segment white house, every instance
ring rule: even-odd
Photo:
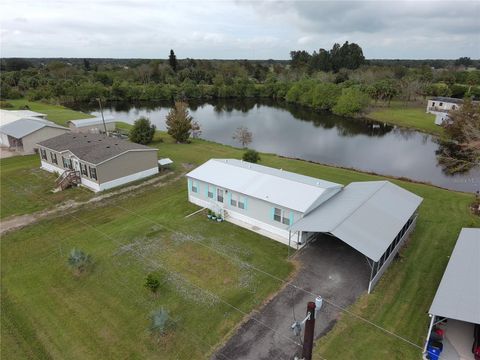
[[[441,342],[443,350],[440,359],[474,359],[472,352],[472,346],[474,339],[474,328],[480,326],[480,228],[462,228],[432,303],[429,310],[430,322],[424,349],[424,355],[428,351],[435,351],[435,346],[432,342]],[[480,344],[477,343],[477,356],[480,356]]]
[[[339,239],[367,257],[371,270],[369,292],[373,288],[410,234],[416,224],[417,210],[423,198],[387,181],[355,182],[346,186],[315,178],[234,159],[211,159],[186,175],[188,180],[188,198],[190,202],[219,213],[228,221],[293,247],[302,246],[319,234],[327,234]]]
[[[448,121],[449,117],[448,115],[449,111],[457,110],[463,103],[462,99],[447,97],[436,97],[429,100],[428,101],[426,112],[433,114],[436,116],[435,120],[435,124],[440,125],[445,121]]]

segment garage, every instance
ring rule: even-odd
[[[436,293],[429,311],[430,321],[427,339],[424,349],[424,358],[434,360],[438,359],[453,360],[461,359],[470,360],[480,360],[480,228],[463,228],[460,234]]]
[[[339,193],[295,223],[290,228],[290,238],[299,233],[316,233],[326,234],[338,238],[366,257],[370,269],[370,275],[368,283],[368,293],[370,293],[408,238],[415,226],[418,214],[417,210],[422,201],[422,198],[392,183],[385,181],[375,182],[354,182],[348,185]],[[316,239],[314,235],[309,239]]]

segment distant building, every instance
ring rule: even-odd
[[[8,110],[0,109],[0,126],[2,126],[17,120],[24,118],[35,118],[46,119],[46,114],[36,112],[28,110]]]
[[[27,154],[33,154],[37,149],[37,143],[65,133],[70,131],[69,129],[58,125],[41,117],[29,117],[27,118],[22,118],[6,123],[0,127],[0,145],[24,155]]]
[[[67,122],[71,131],[78,133],[104,133],[106,126],[107,132],[115,131],[115,119],[110,117],[106,117],[103,121],[102,117],[94,117],[96,118],[73,120]]]
[[[448,97],[436,97],[429,100],[428,101],[426,112],[433,114],[436,116],[435,120],[435,124],[440,125],[444,122],[449,120],[449,112],[458,109],[463,103],[463,99],[454,98]]]
[[[55,172],[61,175],[57,184],[62,189],[72,184],[82,185],[96,192],[108,189],[147,177],[158,173],[157,149],[100,134],[82,134],[70,132],[38,143],[41,162],[41,168],[50,172]]]

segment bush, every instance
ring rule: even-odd
[[[155,274],[151,273],[147,275],[144,286],[152,292],[152,293],[156,293],[158,289],[160,286],[160,281],[158,277]]]
[[[137,143],[146,145],[152,142],[155,132],[156,126],[152,124],[148,118],[142,117],[135,121],[133,126],[129,133],[129,137],[130,141]]]
[[[175,326],[175,322],[171,318],[167,310],[162,308],[152,313],[150,330],[154,333],[161,335],[165,335],[169,330],[173,330]]]
[[[68,258],[68,262],[69,266],[73,269],[76,275],[79,275],[84,272],[88,270],[88,269],[91,264],[91,256],[82,251],[74,248],[75,249],[72,249]]]
[[[256,151],[252,149],[248,149],[243,155],[242,159],[245,161],[253,163],[257,163],[261,159],[259,153]]]
[[[346,88],[342,90],[342,95],[338,99],[337,104],[332,108],[333,113],[338,115],[345,116],[353,116],[363,111],[368,106],[370,101],[368,95],[367,95],[357,88],[352,87],[350,88]]]
[[[14,105],[6,101],[0,101],[0,108],[5,109],[9,109],[14,108]]]

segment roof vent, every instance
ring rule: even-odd
[[[318,180],[316,183],[317,186],[320,186],[320,182]]]
[[[88,139],[87,143],[91,143],[90,139],[89,141]]]

